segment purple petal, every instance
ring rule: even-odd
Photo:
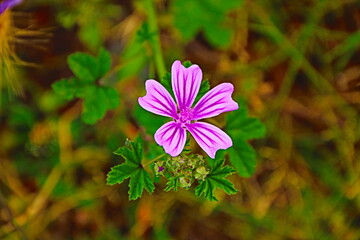
[[[195,139],[200,146],[211,158],[215,158],[216,151],[220,149],[226,149],[232,146],[232,140],[225,132],[211,124],[203,122],[194,122],[196,123],[187,124],[186,127]]]
[[[156,114],[173,118],[177,118],[177,112],[176,105],[170,94],[161,84],[154,80],[147,80],[145,84],[147,93],[144,97],[140,97],[138,100],[140,106],[149,111]]]
[[[9,8],[11,8],[21,3],[23,1],[21,0],[4,0],[6,1],[2,1],[0,4],[0,14],[1,14],[6,10]]]
[[[193,65],[188,68],[186,68],[182,65],[180,61],[175,61],[172,66],[172,86],[175,96],[177,102],[180,110],[185,109],[191,107],[198,93],[201,84],[202,76],[202,71],[198,65]]]
[[[174,157],[180,154],[182,151],[185,145],[186,139],[186,129],[182,128],[180,123],[177,123],[173,121],[165,124],[158,129],[155,134],[155,140],[158,144],[164,148],[165,152],[169,154]]]
[[[231,97],[234,90],[233,84],[229,83],[222,83],[209,91],[201,98],[195,106],[193,110],[193,120],[198,120],[200,119],[213,117],[218,115],[224,112],[231,111],[238,109],[238,105]]]

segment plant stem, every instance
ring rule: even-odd
[[[147,11],[148,15],[148,19],[150,30],[150,31],[154,33],[154,34],[153,38],[149,41],[151,45],[153,51],[154,59],[157,70],[157,72],[159,76],[160,77],[164,76],[166,72],[165,67],[162,51],[160,43],[160,35],[157,23],[156,10],[155,12],[154,0],[144,0],[144,4],[145,8]]]
[[[158,156],[151,160],[145,164],[143,164],[143,167],[147,166],[156,161],[165,156],[167,154],[162,154]]]

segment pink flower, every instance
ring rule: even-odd
[[[157,130],[154,137],[156,142],[164,148],[165,152],[174,157],[180,154],[185,146],[186,138],[186,130],[189,131],[200,146],[211,158],[215,158],[216,151],[220,149],[226,149],[232,146],[232,140],[225,132],[213,125],[205,122],[200,122],[199,120],[216,116],[224,112],[231,111],[238,109],[238,104],[230,98],[234,88],[231,83],[222,83],[209,91],[192,107],[199,90],[202,79],[202,71],[198,65],[193,65],[186,69],[179,61],[175,61],[172,66],[172,70],[171,75],[172,79],[172,88],[176,99],[177,105],[168,91],[158,82],[154,80],[147,80],[145,84],[147,92],[145,96],[138,99],[139,105],[148,111],[156,114],[172,118],[173,121],[166,123]]]
[[[0,14],[1,14],[6,10],[15,6],[21,3],[23,1],[21,0],[5,0],[0,3]]]

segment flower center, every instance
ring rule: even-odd
[[[178,118],[174,120],[177,122],[180,122],[182,124],[182,128],[183,126],[184,128],[186,123],[190,123],[193,117],[193,110],[191,108],[187,108],[180,110],[180,112],[178,114]]]

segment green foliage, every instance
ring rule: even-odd
[[[210,90],[210,84],[208,80],[203,80],[201,83],[199,91],[195,99],[194,103],[196,104],[201,98],[203,96]]]
[[[175,97],[172,89],[171,74],[172,73],[166,72],[166,74],[162,77],[160,83],[161,81],[161,83],[172,96],[175,100]]]
[[[154,36],[156,36],[156,33],[151,31],[149,26],[148,22],[144,22],[143,24],[137,33],[137,38],[140,42],[151,41],[153,40]]]
[[[68,100],[76,98],[74,97],[83,99],[83,109],[82,118],[85,123],[92,124],[103,118],[108,110],[116,108],[119,104],[119,96],[117,91],[113,88],[105,86],[100,86],[95,82],[104,76],[111,69],[111,56],[105,49],[101,49],[97,57],[94,57],[88,54],[79,52],[72,54],[68,57],[68,64],[75,76],[67,79],[62,79],[56,82],[52,86],[53,90],[59,95]]]
[[[144,46],[142,37],[135,35],[130,39],[125,48],[123,52],[121,57],[122,65],[121,69],[117,72],[117,79],[120,80],[130,77],[138,75],[144,67],[148,61],[148,58],[146,54],[143,54],[147,51],[146,50]],[[141,31],[145,31],[141,29],[138,31],[141,36]]]
[[[59,21],[62,26],[68,29],[72,28],[75,26],[79,26],[78,35],[80,40],[88,47],[93,50],[95,50],[102,45],[105,33],[104,29],[108,27],[111,23],[111,20],[116,18],[122,10],[117,5],[106,3],[106,0],[95,0],[81,1],[77,0],[71,2],[71,4],[64,4],[63,2],[59,3],[61,11],[57,15]]]
[[[243,0],[226,1],[208,0],[195,1],[191,0],[175,0],[173,3],[172,8],[174,15],[174,25],[182,34],[185,40],[191,40],[199,31],[203,31],[206,38],[211,44],[217,47],[224,47],[229,45],[233,34],[233,29],[230,28],[227,23],[227,16],[230,11],[237,8],[242,4]]]
[[[118,184],[122,183],[124,179],[130,178],[129,187],[129,199],[134,200],[142,196],[143,189],[146,189],[150,193],[154,192],[155,187],[149,173],[145,171],[141,163],[143,151],[141,145],[138,143],[127,140],[124,147],[119,148],[113,153],[121,156],[125,159],[125,163],[116,166],[112,168],[107,177],[107,184],[111,185]]]
[[[249,177],[253,175],[255,171],[256,163],[256,154],[254,150],[251,146],[247,141],[253,139],[261,138],[265,136],[266,132],[266,127],[256,118],[250,117],[249,118],[245,101],[240,101],[238,110],[232,112],[227,115],[227,122],[226,131],[230,136],[233,140],[234,146],[228,150],[228,151],[232,165],[234,166],[240,176],[245,177]]]
[[[217,156],[215,160],[213,161],[213,165],[210,172],[204,180],[199,183],[199,184],[195,189],[195,194],[198,196],[202,196],[207,199],[211,201],[218,201],[215,196],[214,191],[218,188],[224,190],[228,194],[234,194],[238,191],[235,188],[233,183],[226,179],[227,176],[232,174],[236,172],[232,167],[228,166],[224,166],[224,159]]]
[[[171,177],[167,180],[169,181],[165,184],[167,185],[165,189],[163,190],[167,192],[172,190],[174,191],[178,191],[179,186],[180,188],[179,178],[177,177]]]

